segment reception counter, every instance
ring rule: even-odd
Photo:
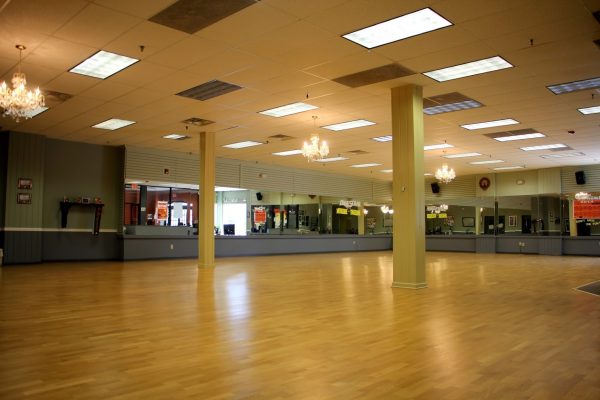
[[[259,234],[244,236],[215,236],[215,256],[222,257],[335,252],[370,251],[392,250],[392,235],[387,234],[377,235],[330,235],[326,234],[282,235]],[[470,252],[483,253],[511,253],[553,255],[573,255],[600,256],[600,236],[572,237],[533,235],[488,235],[455,234],[451,235],[426,235],[426,251]],[[122,260],[173,258],[195,258],[198,254],[197,236],[183,228],[179,235],[173,234],[153,235],[147,233],[159,233],[160,230],[148,231],[143,234],[122,234]]]

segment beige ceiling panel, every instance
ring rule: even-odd
[[[108,78],[112,81],[127,85],[139,87],[147,85],[149,90],[152,90],[152,83],[157,80],[175,73],[176,70],[144,61],[143,62],[139,62],[131,66]]]
[[[207,81],[223,78],[231,74],[248,68],[257,63],[264,62],[262,59],[254,55],[234,49],[230,49],[203,60],[186,68],[186,71],[196,74],[200,80]]]
[[[33,87],[39,87],[42,91],[46,89],[45,85],[49,82],[61,75],[64,72],[61,70],[50,68],[41,65],[30,63],[22,63],[22,72],[26,73],[27,85]],[[10,85],[11,80],[14,73],[17,72],[17,68],[11,65],[6,71],[1,80]]]
[[[399,61],[403,66],[417,72],[425,72],[469,62],[490,57],[497,55],[492,48],[480,42],[472,44],[443,49],[443,50],[423,55],[416,58],[410,58],[411,53],[407,53],[407,57]]]
[[[196,33],[197,36],[236,46],[245,42],[266,34],[270,34],[279,28],[294,22],[296,18],[275,8],[260,2],[257,3],[238,12],[214,24],[203,29]]]
[[[51,37],[37,47],[27,57],[27,61],[48,67],[65,71],[69,70],[96,52],[95,48],[52,37]]]
[[[97,99],[106,101],[110,101],[114,99],[122,96],[135,90],[135,88],[131,86],[125,85],[107,80],[105,80],[88,89],[81,93],[84,96]]]
[[[208,100],[206,102],[217,105],[222,105],[233,108],[243,108],[244,104],[255,102],[265,97],[266,95],[265,93],[251,88],[243,88],[243,89],[231,92],[224,95],[215,97]]]
[[[94,78],[85,76],[78,74],[68,72],[64,72],[43,86],[45,90],[50,90],[76,95],[98,84],[101,80]]]
[[[315,84],[323,81],[323,79],[305,73],[300,71],[293,72],[283,75],[261,82],[257,82],[254,86],[254,88],[270,94],[275,94],[286,91],[292,88],[300,88]]]
[[[54,36],[62,39],[69,40],[89,46],[101,48],[129,29],[141,22],[141,19],[134,17],[92,4],[90,4],[68,22],[55,32]]]
[[[3,1],[2,5],[7,7],[0,14],[0,28],[1,36],[8,32],[19,35],[15,32],[21,31],[24,27],[34,27],[37,32],[48,35],[53,33],[74,16],[88,4],[88,1],[78,0],[28,0],[24,1]]]
[[[372,51],[367,51],[365,50],[318,65],[304,69],[304,71],[327,79],[332,79],[351,74],[390,64],[393,61],[388,57],[384,56]]]
[[[275,8],[281,11],[292,15],[300,19],[304,19],[325,9],[331,8],[345,3],[348,0],[305,0],[300,2],[296,0],[263,0],[262,3]]]
[[[11,61],[10,65],[16,66],[19,59],[19,50],[16,49],[15,45],[22,45],[26,46],[26,50],[23,53],[23,59],[26,60],[29,54],[35,50],[42,43],[50,37],[41,33],[27,29],[18,29],[7,23],[0,22],[0,57]]]
[[[257,83],[260,82],[281,76],[292,71],[290,68],[274,62],[262,61],[249,66],[244,69],[227,75],[223,75],[223,78],[228,82],[244,87],[251,87]]]
[[[139,107],[158,100],[165,97],[164,93],[156,92],[151,90],[145,89],[136,89],[126,94],[112,100],[117,103]]]
[[[310,104],[313,100],[331,95],[340,92],[348,90],[348,87],[329,80],[325,80],[314,84],[303,87],[295,88],[278,93],[279,96],[284,96],[293,100],[293,102],[302,102]]]
[[[175,43],[161,50],[150,56],[145,58],[147,61],[179,70],[190,66],[213,56],[218,53],[222,52],[223,48],[222,45],[215,41],[206,39],[196,36],[187,36],[186,38]]]
[[[146,0],[129,0],[125,1],[119,0],[94,0],[93,2],[99,5],[124,13],[145,19],[147,19],[161,11],[175,2],[177,0],[154,0],[150,1]]]
[[[190,36],[188,34],[148,21],[144,21],[114,40],[105,46],[105,50],[121,54],[129,54],[141,59],[146,59],[156,53]],[[140,46],[144,47],[142,52]]]

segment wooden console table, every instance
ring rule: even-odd
[[[85,203],[65,201],[60,201],[61,221],[61,227],[66,229],[67,225],[68,214],[71,207],[74,206],[88,208],[94,208],[95,212],[94,219],[93,235],[98,235],[99,233],[102,210],[104,205],[103,203]]]

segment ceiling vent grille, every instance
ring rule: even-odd
[[[177,95],[202,101],[210,99],[216,97],[241,89],[241,87],[236,85],[221,81],[217,80],[213,80],[189,89],[176,94]]]
[[[352,88],[368,85],[376,83],[413,75],[416,73],[398,64],[389,64],[384,66],[383,66],[355,73],[332,79],[336,82]]]
[[[361,155],[368,154],[368,152],[363,150],[362,150],[358,149],[360,150],[352,150],[347,152],[347,153],[355,155]]]
[[[150,18],[150,21],[187,33],[193,34],[255,3],[257,0],[220,0],[216,1],[198,0],[179,0]]]
[[[536,133],[539,131],[532,129],[527,128],[529,129],[523,129],[510,131],[506,131],[483,134],[486,136],[492,139],[498,138],[499,137],[518,136],[528,134]]]
[[[209,125],[214,123],[214,121],[209,120],[196,117],[191,117],[181,122],[188,125],[201,126]]]
[[[294,138],[291,136],[281,134],[278,134],[270,136],[267,138],[269,139],[283,141],[284,141],[292,139]]]

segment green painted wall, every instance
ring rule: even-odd
[[[5,215],[7,172],[8,150],[8,146],[9,132],[0,132],[0,228],[4,228],[5,219]],[[2,247],[2,241],[0,241],[0,247]]]
[[[60,228],[60,217],[59,204],[64,196],[73,199],[80,197],[89,197],[92,201],[96,197],[100,197],[105,205],[103,211],[100,229],[106,230],[118,230],[120,226],[122,202],[121,198],[123,169],[123,148],[47,139],[44,172],[45,179],[43,224],[43,228]],[[93,225],[93,208],[87,208],[71,207],[68,218],[68,229],[91,229]]]

